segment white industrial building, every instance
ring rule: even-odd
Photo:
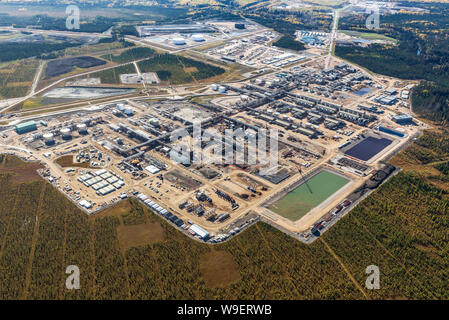
[[[92,204],[89,201],[85,200],[81,200],[79,203],[79,205],[87,209],[91,209],[92,208]]]
[[[145,169],[152,174],[156,174],[156,173],[160,172],[160,169],[153,165],[150,165],[145,168]]]
[[[195,224],[194,224],[190,226],[189,231],[190,231],[199,236],[200,238],[205,239],[209,236],[209,232],[206,231],[206,230],[199,226]]]

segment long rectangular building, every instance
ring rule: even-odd
[[[33,131],[37,129],[37,125],[35,121],[33,120],[18,124],[15,127],[16,132],[19,134],[21,134]]]

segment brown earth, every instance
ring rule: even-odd
[[[74,167],[91,168],[90,164],[88,163],[76,163],[73,161],[74,157],[73,155],[65,155],[55,160],[57,161],[54,161],[62,167]]]
[[[116,216],[120,218],[121,221],[121,214],[125,214],[130,212],[132,207],[130,202],[129,200],[125,200],[118,203],[94,215],[95,218],[98,218],[108,216]]]
[[[14,183],[22,183],[34,181],[38,180],[41,178],[37,172],[38,169],[42,168],[41,164],[35,162],[31,163],[23,162],[20,158],[13,156],[0,155],[0,173],[11,173],[12,177],[11,181]]]
[[[195,67],[186,67],[184,68],[183,68],[186,73],[189,73],[196,72],[199,70]]]
[[[212,287],[224,287],[229,285],[232,283],[240,280],[240,275],[238,267],[232,256],[229,252],[221,250],[216,250],[214,247],[210,246],[211,250],[200,258],[200,271],[205,282],[207,286]]]
[[[117,232],[120,245],[123,251],[125,251],[130,248],[154,243],[163,241],[165,237],[164,234],[164,230],[158,221],[152,221],[143,224],[135,225],[128,225],[130,226],[121,225],[117,228]]]

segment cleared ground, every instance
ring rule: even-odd
[[[223,287],[240,280],[240,275],[238,270],[238,266],[235,262],[232,255],[228,252],[221,250],[217,250],[213,247],[211,247],[211,250],[203,255],[200,260],[200,271],[205,280],[206,284],[210,287]]]
[[[117,228],[118,238],[121,246],[124,251],[130,248],[135,247],[146,245],[162,241],[164,238],[164,230],[158,222],[152,222],[148,223],[143,223],[143,224],[127,226],[121,225]]]
[[[58,164],[62,167],[75,167],[90,168],[90,167],[89,163],[77,163],[72,160],[74,160],[74,156],[72,155],[65,155],[67,156],[63,156],[57,159],[56,162]]]
[[[4,155],[0,155],[0,174],[11,174],[11,182],[18,183],[24,183],[28,182],[33,181],[40,178],[36,171],[37,169],[41,168],[41,165],[37,163],[25,163],[14,157],[9,157]]]

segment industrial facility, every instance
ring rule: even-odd
[[[97,96],[91,100],[77,100],[78,105],[63,105],[58,109],[13,118],[2,127],[1,146],[15,146],[14,151],[42,164],[39,173],[88,214],[93,215],[129,197],[135,197],[150,210],[190,237],[202,242],[217,243],[225,241],[261,219],[304,242],[309,243],[344,215],[365,193],[359,190],[372,190],[395,171],[383,162],[414,138],[419,131],[409,109],[408,98],[411,87],[410,83],[381,80],[350,64],[337,60],[327,65],[323,52],[330,41],[328,33],[319,31],[299,31],[296,36],[307,45],[307,50],[299,53],[272,46],[280,34],[249,21],[210,21],[193,24],[141,26],[135,41],[171,52],[180,52],[232,71],[233,81],[225,81],[229,74],[209,80],[167,85],[165,81],[160,82],[157,72],[121,74],[117,88],[103,88],[115,92],[110,96]],[[91,88],[69,87],[51,88],[42,95],[51,99],[53,90],[77,95]],[[123,88],[126,83],[141,87],[140,91]],[[194,77],[197,71],[195,67],[183,68]],[[148,83],[154,90],[148,90]]]

